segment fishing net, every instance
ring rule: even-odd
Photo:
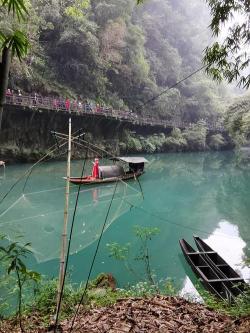
[[[33,253],[38,262],[43,262],[54,259],[59,257],[61,237],[63,225],[65,189],[63,186],[54,188],[50,188],[46,183],[43,190],[17,195],[17,192],[1,204],[0,221],[1,233],[6,235],[10,241],[17,241],[22,244],[30,242]],[[75,219],[74,229],[70,254],[76,253],[89,245],[99,237],[109,205],[115,190],[115,183],[108,185],[86,187],[81,187]],[[119,181],[117,186],[108,217],[105,230],[120,216],[130,210],[132,205],[139,204],[142,199],[141,193],[139,189],[126,183]],[[76,199],[78,187],[73,185],[70,190],[69,215],[68,232],[70,227]]]

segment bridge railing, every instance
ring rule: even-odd
[[[66,103],[68,101],[58,98],[44,97],[40,96],[24,95],[10,94],[12,95],[6,95],[6,104],[27,107],[37,109],[42,109],[53,110],[57,112],[71,112],[77,114],[92,114],[96,116],[101,116],[114,118],[131,122],[137,124],[142,125],[146,125],[168,127],[177,127],[182,129],[189,128],[193,126],[193,124],[180,121],[176,120],[162,120],[147,116],[142,117],[130,111],[116,110],[109,107],[103,106],[94,106],[89,103],[83,103],[75,101]],[[205,124],[209,130],[223,130],[223,126],[215,122]]]

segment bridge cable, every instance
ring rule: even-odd
[[[154,212],[151,212],[144,208],[136,205],[137,204],[132,204],[126,200],[124,199],[131,207],[137,209],[137,210],[142,212],[146,215],[150,216],[162,221],[166,222],[171,225],[172,225],[189,230],[202,233],[208,235],[208,237],[212,233],[205,230],[199,228],[187,226],[177,222],[174,222],[168,219],[161,216]],[[224,233],[220,232],[216,232],[216,235],[229,239],[238,239],[237,237],[228,235]],[[250,241],[250,239],[245,239],[246,242]]]
[[[73,318],[69,332],[70,333],[71,333],[74,327],[74,324],[79,311],[81,305],[86,294],[90,278],[95,261],[99,248],[100,244],[104,231],[107,221],[109,214],[113,201],[116,191],[118,183],[118,181],[116,181],[116,182],[111,200],[106,214],[105,218],[100,235],[98,241],[90,267],[87,279],[84,290],[81,297],[80,302],[79,302]]]
[[[27,170],[22,174],[10,188],[3,196],[0,200],[0,205],[8,195],[14,188],[23,178],[29,174],[36,165],[41,162],[52,153],[58,148],[54,149],[53,149],[50,151],[40,159]],[[50,148],[52,148],[56,145],[54,145]]]
[[[26,177],[22,191],[23,194],[25,194],[24,192],[27,185],[29,179],[34,169],[35,165],[33,166],[29,169],[27,173],[28,173]],[[62,151],[64,152],[54,155],[56,156],[51,156],[45,161],[40,161],[40,163],[47,162],[54,158],[54,157],[58,157],[57,158],[61,156],[66,154],[66,151]]]
[[[136,111],[137,110],[143,107],[147,104],[153,101],[161,96],[181,83],[194,75],[204,69],[208,65],[203,65],[203,66],[193,72],[184,78],[176,82],[176,83],[164,90],[162,92],[155,96],[149,99],[140,105],[141,106],[136,107]]]

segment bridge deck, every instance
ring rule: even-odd
[[[124,121],[132,123],[136,125],[141,125],[156,126],[164,128],[176,128],[185,129],[190,128],[193,124],[180,121],[176,120],[167,121],[158,119],[151,117],[145,117],[139,116],[132,112],[119,110],[115,110],[111,108],[98,106],[93,107],[88,103],[83,103],[85,104],[74,102],[68,103],[64,100],[47,97],[42,97],[40,96],[36,97],[28,95],[17,95],[14,94],[10,95],[6,95],[6,104],[9,105],[21,106],[30,108],[35,109],[44,109],[53,111],[57,112],[74,113],[83,116],[87,114],[92,115],[98,117],[104,117],[114,119],[119,119],[120,121]],[[222,125],[218,123],[214,122],[215,123],[206,123],[207,129],[211,131],[225,131]]]

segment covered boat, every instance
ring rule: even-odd
[[[148,162],[144,157],[116,157],[111,159],[115,162],[120,162],[124,165],[117,164],[105,166],[99,166],[99,160],[95,158],[95,161],[91,175],[84,177],[70,177],[70,182],[74,184],[81,184],[86,185],[107,183],[114,182],[118,180],[123,180],[125,181],[131,179],[136,178],[140,176],[144,173],[144,164]]]

